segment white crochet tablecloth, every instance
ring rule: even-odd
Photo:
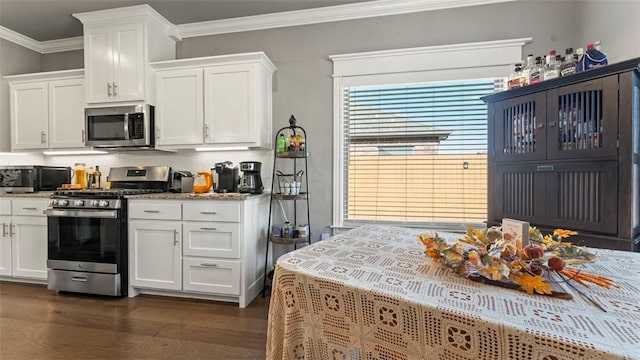
[[[269,312],[267,344],[267,359],[386,359],[491,360],[496,359],[541,360],[588,359],[640,359],[640,254],[616,251],[593,249],[600,258],[594,263],[575,266],[613,279],[621,288],[607,290],[593,285],[583,291],[600,302],[606,312],[584,299],[571,288],[574,300],[566,300],[540,295],[529,295],[523,292],[475,282],[456,276],[440,264],[426,257],[423,246],[416,237],[425,230],[385,226],[364,226],[284,255],[277,260]],[[439,233],[445,238],[454,240],[462,235]]]

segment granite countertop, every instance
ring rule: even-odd
[[[145,199],[168,200],[245,200],[256,197],[267,196],[269,193],[257,194],[235,193],[217,193],[211,192],[209,193],[200,194],[190,193],[155,193],[125,196],[129,199]]]
[[[38,191],[40,192],[26,193],[10,193],[0,192],[0,197],[4,197],[23,198],[49,198],[53,193],[53,191]]]

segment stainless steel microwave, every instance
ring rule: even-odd
[[[120,106],[99,108],[86,108],[85,113],[87,137],[85,145],[99,148],[140,147],[146,148],[154,146],[154,106],[145,104],[143,105]]]
[[[55,190],[63,184],[70,184],[71,176],[71,167],[35,166],[0,166],[0,190],[7,192],[25,192],[48,191]]]

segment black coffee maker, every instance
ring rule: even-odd
[[[260,174],[261,170],[261,162],[249,161],[247,162],[240,162],[240,169],[243,173],[240,182],[239,193],[261,194],[264,189]]]
[[[219,193],[234,193],[238,192],[238,184],[239,174],[238,167],[229,161],[224,161],[226,162],[216,163],[211,171],[215,171],[216,175],[215,183],[214,192]]]

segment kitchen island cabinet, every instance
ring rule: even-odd
[[[135,296],[140,293],[238,302],[240,307],[246,307],[262,289],[263,264],[261,260],[266,250],[266,225],[262,219],[268,205],[268,198],[264,196],[241,196],[231,199],[206,199],[176,195],[166,195],[171,200],[161,199],[162,194],[133,196],[128,202],[129,220],[129,255],[130,281],[129,296]]]
[[[0,198],[0,225],[2,232],[0,239],[0,278],[8,280],[45,283],[47,279],[47,219],[43,212],[48,203],[48,199],[36,198]]]

